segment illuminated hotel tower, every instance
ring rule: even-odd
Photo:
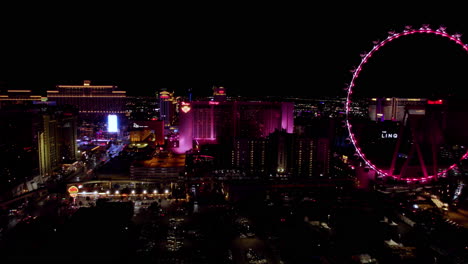
[[[226,97],[227,97],[225,88],[221,86],[213,86],[213,97],[214,101],[216,101],[221,102],[226,101]]]
[[[159,95],[160,116],[160,120],[164,121],[164,126],[167,127],[173,125],[176,110],[176,106],[175,102],[176,102],[172,93],[163,88],[160,92]]]
[[[75,106],[78,108],[80,116],[106,116],[109,114],[125,114],[124,110],[126,97],[126,92],[124,91],[117,90],[118,87],[114,85],[91,85],[91,81],[85,79],[83,85],[57,85],[55,90],[47,90],[47,96],[49,101],[56,101],[58,106],[66,104]]]
[[[39,95],[33,95],[31,90],[7,90],[7,94],[0,94],[0,110],[3,106],[11,104],[25,104],[32,103],[30,104],[44,103],[45,98],[43,98]]]
[[[54,170],[58,169],[64,163],[76,160],[77,156],[77,110],[69,107],[62,107],[50,105],[22,105],[18,104],[6,106],[0,110],[0,145],[4,146],[0,150],[0,157],[2,157],[4,162],[4,167],[11,171],[13,175],[17,173],[18,179],[21,177],[31,177],[39,175],[46,177],[53,175]]]
[[[206,144],[231,143],[234,138],[265,138],[277,130],[283,130],[288,133],[292,133],[294,124],[293,119],[293,112],[294,104],[290,102],[252,102],[230,101],[221,102],[215,101],[194,101],[192,102],[182,102],[180,106],[179,117],[179,128],[180,138],[179,147],[176,152],[183,153],[192,148],[194,142],[201,145]]]

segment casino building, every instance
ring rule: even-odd
[[[173,150],[178,153],[184,153],[192,148],[196,145],[230,143],[235,138],[265,138],[269,135],[277,130],[283,130],[289,133],[293,133],[293,112],[294,104],[290,102],[255,102],[233,101],[202,101],[182,102],[180,106],[179,117],[179,147]]]
[[[49,101],[56,101],[56,105],[72,105],[78,108],[80,117],[86,119],[101,119],[110,114],[124,115],[125,113],[124,109],[126,101],[126,91],[118,90],[118,87],[114,85],[92,85],[90,80],[84,80],[83,85],[57,85],[55,90],[47,90],[47,96]]]

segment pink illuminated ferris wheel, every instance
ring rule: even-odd
[[[463,49],[468,52],[468,46],[462,42],[460,34],[448,34],[445,27],[440,27],[436,30],[431,29],[428,25],[424,25],[418,29],[414,29],[409,25],[401,32],[390,31],[388,37],[382,41],[373,41],[373,47],[369,52],[361,54],[361,60],[358,66],[352,70],[352,79],[346,88],[347,94],[345,109],[346,109],[346,124],[349,135],[349,140],[354,146],[357,155],[363,162],[364,166],[381,177],[385,176],[409,182],[423,182],[443,176],[449,171],[456,167],[458,161],[468,158],[468,152],[462,152],[456,160],[443,164],[439,161],[440,157],[440,143],[433,131],[441,128],[435,123],[440,121],[441,117],[437,115],[437,111],[432,111],[430,105],[442,104],[442,102],[412,98],[399,99],[395,98],[378,98],[368,99],[376,101],[377,117],[385,115],[392,115],[390,122],[370,122],[366,124],[357,124],[352,116],[354,110],[353,103],[356,98],[352,97],[356,82],[363,67],[377,51],[394,40],[410,35],[425,34],[430,34],[446,38],[456,43]],[[361,135],[365,133],[375,135],[379,133],[376,139],[367,139]],[[385,156],[383,151],[388,151],[387,160],[382,161],[375,157]],[[385,104],[392,108],[391,112],[382,110]],[[405,107],[404,100],[408,101]],[[388,144],[389,140],[393,144]]]

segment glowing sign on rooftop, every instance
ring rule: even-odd
[[[181,104],[181,108],[180,108],[184,113],[188,113],[191,109],[190,103],[182,102]]]

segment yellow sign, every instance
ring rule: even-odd
[[[74,186],[70,186],[68,189],[68,191],[70,195],[70,196],[75,197],[77,196],[77,194],[79,191],[78,187]]]

